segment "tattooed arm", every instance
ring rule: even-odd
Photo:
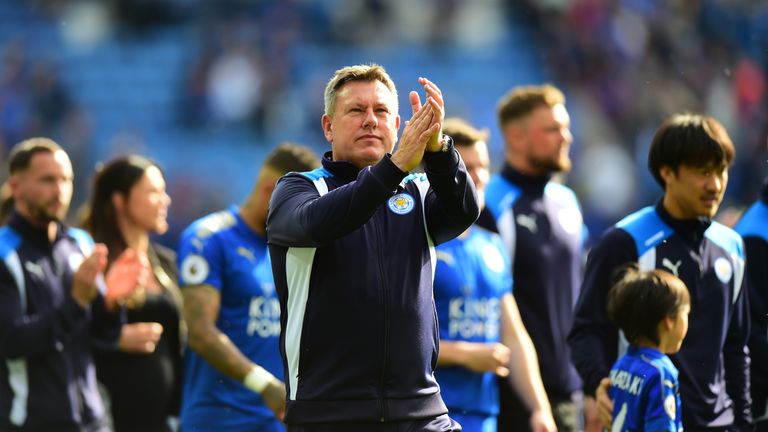
[[[255,368],[259,367],[247,358],[229,338],[216,327],[216,322],[220,307],[220,292],[210,285],[186,285],[182,291],[184,300],[184,316],[188,326],[189,336],[189,347],[196,352],[213,367],[223,374],[239,382],[243,382],[248,374]],[[266,404],[281,418],[285,407],[285,388],[283,383],[277,379],[272,379],[260,393]]]

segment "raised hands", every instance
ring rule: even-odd
[[[138,323],[124,324],[122,327],[118,345],[120,351],[127,352],[145,354],[150,354],[154,352],[163,331],[163,326],[155,322],[136,322]]]
[[[145,254],[136,253],[133,249],[126,249],[111,265],[106,275],[107,292],[106,297],[107,306],[112,308],[117,304],[122,304],[135,290],[144,288],[151,274],[150,265],[148,259]]]
[[[445,116],[444,102],[441,90],[432,82],[426,78],[420,77],[419,82],[423,87],[427,95],[427,101],[433,108],[433,124],[438,124],[439,128],[437,132],[431,136],[426,147],[426,151],[433,152],[440,151],[442,146],[440,139],[442,131],[442,126]],[[421,108],[421,102],[416,92],[411,92],[410,97],[411,106],[414,113]]]
[[[94,250],[80,265],[73,275],[72,297],[83,308],[88,307],[98,294],[98,285],[97,280],[98,276],[102,274],[107,264],[107,247],[103,244],[96,244]]]
[[[397,148],[392,157],[392,161],[400,170],[407,172],[418,166],[423,157],[424,151],[437,151],[441,149],[440,136],[444,114],[444,103],[441,92],[437,86],[425,78],[419,78],[419,82],[424,88],[427,93],[426,103],[423,105],[417,92],[413,91],[408,94],[413,113],[411,119],[407,121]]]

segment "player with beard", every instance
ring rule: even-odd
[[[9,157],[10,186],[15,207],[7,225],[0,229],[0,358],[0,431],[107,431],[104,407],[98,391],[91,351],[93,346],[116,347],[122,321],[122,311],[118,304],[146,279],[142,260],[133,250],[127,249],[111,266],[104,280],[103,273],[107,264],[107,247],[102,244],[94,244],[89,235],[81,230],[67,227],[62,222],[68,210],[73,190],[73,173],[70,160],[62,148],[48,138],[33,138],[15,145]]]
[[[579,431],[581,409],[581,382],[572,364],[565,340],[570,327],[581,278],[584,231],[579,204],[573,191],[552,179],[554,174],[571,170],[571,161],[568,154],[571,143],[570,118],[565,106],[565,97],[560,90],[551,85],[516,87],[501,99],[497,109],[499,125],[505,144],[505,166],[489,182],[486,195],[487,205],[479,224],[500,234],[509,251],[515,282],[514,295],[524,324],[536,348],[542,378],[559,431]],[[531,407],[519,399],[506,380],[502,380],[500,387],[500,401],[499,430],[527,431]]]

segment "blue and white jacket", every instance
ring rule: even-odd
[[[572,393],[581,389],[582,383],[570,359],[570,350],[565,342],[572,325],[574,307],[578,296],[582,277],[585,239],[587,235],[576,194],[569,188],[551,180],[551,176],[526,176],[506,164],[501,172],[492,176],[486,190],[486,209],[477,224],[500,234],[509,253],[515,282],[514,296],[523,322],[536,349],[543,383],[549,398],[568,399]],[[505,385],[501,389],[509,394],[513,391],[509,385]],[[506,415],[502,406],[502,416]],[[499,379],[507,383],[508,379]],[[492,217],[485,217],[489,212]]]
[[[13,214],[8,226],[0,228],[0,368],[0,430],[43,431],[69,431],[96,430],[105,423],[104,409],[97,387],[95,369],[90,348],[95,343],[105,348],[116,346],[123,318],[121,313],[108,313],[101,295],[85,310],[71,296],[73,274],[93,248],[93,241],[84,231],[59,225],[56,238],[52,244],[48,239],[47,229],[34,226],[17,214]],[[105,285],[99,286],[103,294]]]
[[[631,262],[637,262],[641,271],[660,269],[678,275],[688,287],[691,299],[689,330],[679,352],[670,357],[680,373],[680,391],[682,399],[682,419],[685,429],[722,428],[738,430],[751,423],[751,405],[749,391],[749,358],[747,346],[749,331],[749,307],[744,285],[744,252],[742,239],[735,231],[709,219],[675,220],[660,203],[653,207],[648,207],[628,216],[609,229],[589,254],[582,290],[577,305],[574,325],[568,339],[575,365],[585,383],[585,392],[594,394],[600,380],[609,375],[610,366],[623,351],[618,329],[608,321],[606,310],[607,298],[616,270]]]
[[[285,419],[286,423],[310,423],[347,420],[388,421],[426,418],[447,413],[433,372],[438,358],[438,329],[432,290],[436,262],[434,245],[453,239],[473,223],[479,212],[474,186],[457,152],[451,147],[449,152],[427,153],[424,157],[426,173],[407,176],[394,165],[388,156],[376,164],[361,170],[346,161],[332,161],[330,152],[325,154],[322,168],[306,173],[289,173],[278,182],[271,201],[267,232],[276,288],[281,302],[281,345],[288,396]]]
[[[748,263],[746,270],[746,276],[749,288],[749,295],[751,326],[749,343],[751,362],[751,391],[753,402],[753,413],[756,421],[768,421],[768,179],[766,179],[759,199],[746,211],[734,229],[743,236]]]

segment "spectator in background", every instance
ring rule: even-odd
[[[572,190],[553,180],[553,175],[571,170],[569,151],[571,145],[570,118],[565,106],[565,97],[560,90],[550,85],[515,87],[501,99],[497,107],[498,120],[505,144],[505,164],[500,173],[493,176],[488,185],[486,197],[487,206],[479,224],[499,233],[511,257],[511,266],[515,281],[514,295],[522,320],[535,346],[543,380],[558,430],[574,432],[580,430],[582,407],[581,382],[573,365],[565,341],[572,322],[573,308],[578,295],[583,263],[583,244],[586,234],[578,201]],[[499,430],[526,430],[530,404],[522,402],[504,380],[501,386],[501,411],[499,417]]]
[[[66,215],[72,194],[73,173],[68,156],[55,142],[46,138],[32,138],[15,145],[9,157],[10,186],[14,202],[14,210],[7,225],[0,228],[0,358],[0,407],[0,429],[15,431],[108,431],[106,416],[98,390],[91,346],[108,347],[117,343],[123,316],[118,305],[139,285],[144,285],[139,255],[129,248],[118,257],[106,274],[106,286],[103,276],[107,263],[107,248],[102,244],[94,244],[90,236],[82,230],[67,227],[61,222]]]
[[[265,159],[252,192],[240,206],[209,215],[194,222],[183,233],[179,248],[180,276],[191,350],[186,353],[181,416],[182,430],[225,431],[254,431],[276,432],[285,430],[281,423],[286,397],[284,384],[276,377],[284,376],[278,341],[280,334],[280,307],[275,290],[265,236],[268,204],[277,180],[287,172],[312,170],[320,164],[317,158],[308,148],[291,144],[282,144]]]
[[[536,352],[521,319],[512,291],[512,278],[510,262],[500,236],[475,225],[456,238],[438,246],[434,288],[441,340],[436,374],[444,400],[452,417],[468,432],[496,432],[499,409],[497,375],[510,382],[532,414],[528,423],[533,431],[555,431],[555,424],[548,399],[541,380]],[[475,184],[480,208],[484,207],[485,188],[489,178],[489,157],[486,143],[488,131],[479,131],[461,119],[445,119],[443,132],[451,137]]]
[[[743,281],[745,263],[742,239],[736,232],[712,220],[723,198],[728,181],[728,170],[736,156],[733,144],[724,127],[712,117],[686,114],[672,116],[659,127],[652,141],[648,156],[648,169],[665,192],[657,205],[644,208],[626,217],[606,232],[589,254],[573,327],[568,337],[574,363],[582,377],[587,394],[596,396],[600,418],[607,427],[610,423],[611,403],[606,394],[610,366],[626,346],[617,329],[607,318],[605,307],[612,276],[616,270],[630,263],[638,263],[640,271],[659,269],[668,271],[683,280],[690,291],[691,305],[689,332],[679,352],[671,357],[680,374],[683,427],[688,430],[713,430],[750,431],[752,421],[749,388],[749,359],[747,345],[749,330],[749,304]]]
[[[750,348],[751,385],[750,385],[754,418],[757,432],[763,432],[768,431],[768,180],[766,178],[759,198],[744,214],[734,229],[744,238],[745,250],[747,259],[746,276],[749,294],[751,324],[749,348]]]
[[[177,415],[180,395],[182,337],[184,333],[182,321],[182,300],[177,283],[175,253],[149,239],[152,233],[163,234],[168,228],[166,217],[171,200],[166,193],[164,176],[158,165],[142,156],[132,155],[112,160],[98,170],[93,181],[93,192],[88,206],[84,225],[96,241],[106,244],[109,250],[108,268],[122,252],[129,248],[148,258],[148,276],[145,283],[127,300],[127,323],[122,328],[116,350],[98,350],[94,353],[98,379],[106,389],[115,432],[170,432],[169,417]]]

